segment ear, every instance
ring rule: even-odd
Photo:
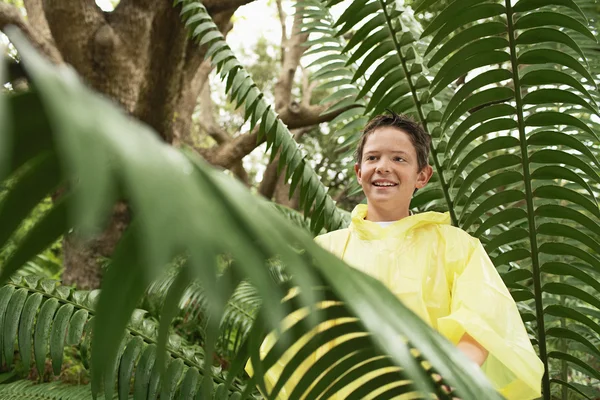
[[[428,165],[421,170],[418,174],[416,185],[416,189],[420,189],[426,186],[432,176],[433,172],[432,166]]]
[[[354,169],[357,179],[358,183],[362,185],[362,174],[360,166],[360,164],[356,163],[355,162]]]

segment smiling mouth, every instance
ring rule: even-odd
[[[398,184],[390,182],[374,182],[373,185],[377,187],[384,187],[382,188],[390,187],[394,187],[398,185]]]

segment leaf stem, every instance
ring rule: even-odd
[[[514,14],[510,0],[505,0],[507,23],[507,31],[509,39],[511,64],[514,84],[515,101],[516,103],[519,135],[524,179],[531,251],[534,292],[536,312],[536,319],[538,335],[538,345],[540,358],[546,368],[542,380],[543,399],[550,400],[551,396],[548,370],[549,368],[546,344],[544,314],[542,298],[542,280],[538,250],[537,235],[537,231],[535,221],[535,211],[533,201],[533,192],[531,182],[532,179],[529,167],[529,158],[527,148],[527,138],[525,130],[525,125],[523,109],[523,101],[520,89],[520,81],[517,56],[516,51],[516,42],[514,24],[513,18]]]
[[[417,90],[411,79],[411,74],[406,61],[401,51],[401,47],[397,39],[393,28],[391,19],[387,11],[384,0],[379,0],[383,12],[386,19],[387,27],[395,47],[397,55],[402,65],[411,94],[421,123],[425,131],[428,132],[427,122],[420,102],[418,97]],[[439,163],[438,154],[432,142],[430,147],[431,153],[431,157],[433,160],[435,169],[438,173],[442,189],[448,208],[453,225],[458,227],[458,220],[454,209],[452,200],[450,197],[449,188],[444,176],[441,164]]]

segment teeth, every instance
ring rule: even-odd
[[[374,183],[375,186],[382,186],[387,187],[394,186],[397,184],[389,183]]]

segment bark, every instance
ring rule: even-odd
[[[179,8],[173,8],[171,1],[122,0],[113,12],[105,13],[97,7],[94,0],[25,0],[28,23],[16,7],[0,3],[0,30],[11,24],[18,26],[40,50],[56,63],[66,61],[77,71],[87,84],[117,103],[133,116],[153,127],[165,142],[177,144],[190,132],[192,115],[201,89],[207,78],[206,68],[202,68],[205,50],[189,40],[179,16]],[[117,204],[108,227],[101,235],[85,243],[74,233],[67,235],[64,242],[65,263],[64,282],[83,288],[98,287],[102,275],[98,261],[111,255],[130,219],[130,211],[125,203]],[[230,18],[237,7],[250,1],[208,1],[204,3],[223,33],[231,28]],[[247,176],[241,167],[241,157],[234,170],[243,178]]]
[[[76,285],[77,288],[86,290],[99,288],[102,277],[102,266],[112,254],[116,244],[129,224],[130,220],[130,214],[128,206],[124,203],[118,203],[113,210],[113,215],[108,226],[101,235],[85,242],[75,233],[71,233],[65,236],[63,243],[64,255],[64,271],[62,277],[63,283],[67,285]]]
[[[23,0],[28,16],[27,22],[16,7],[0,2],[0,30],[12,24],[18,26],[36,47],[55,63],[65,62],[71,65],[88,85],[112,100],[133,116],[154,128],[164,141],[176,145],[192,142],[192,116],[202,89],[206,83],[210,66],[204,59],[205,49],[189,40],[179,15],[180,8],[173,8],[170,0],[121,0],[114,11],[106,13],[99,9],[94,0]],[[101,274],[97,261],[111,254],[130,218],[126,204],[118,204],[106,231],[98,237],[84,243],[72,233],[65,238],[65,283],[86,287],[97,287]],[[306,39],[306,35],[298,35],[300,20],[296,18],[292,29],[295,34],[284,41],[282,67],[276,91],[276,108],[283,122],[292,130],[330,120],[342,111],[321,116],[326,107],[312,105],[306,99],[294,100],[291,94],[295,74],[305,48],[301,45]],[[243,180],[248,178],[240,161],[257,146],[257,129],[236,135],[224,135],[216,129],[211,129],[218,144],[211,149],[198,149],[208,162],[231,170]],[[237,8],[254,0],[203,0],[204,4],[223,34],[231,28],[230,18]],[[219,127],[217,122],[211,128]]]
[[[0,3],[0,30],[4,31],[9,26],[14,26],[20,29],[34,46],[43,54],[54,63],[62,63],[62,57],[50,35],[46,36],[44,30],[43,26],[32,25],[31,23],[26,22],[19,9],[15,6],[5,3]]]

